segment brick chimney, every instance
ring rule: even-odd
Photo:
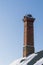
[[[26,57],[30,54],[34,53],[34,26],[33,28],[35,18],[33,18],[31,14],[24,16],[24,20],[23,18],[24,24],[24,42],[23,53],[23,57]]]

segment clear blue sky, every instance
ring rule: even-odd
[[[22,57],[23,43],[23,37],[24,33],[23,35],[24,27],[24,25],[22,20],[24,15],[27,14],[31,13],[33,16],[33,17],[37,18],[36,19],[34,23],[34,40],[35,52],[42,50],[43,50],[43,0],[0,0],[0,65],[8,65],[13,61],[18,58]]]

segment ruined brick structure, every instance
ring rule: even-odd
[[[23,18],[24,24],[24,42],[23,53],[23,57],[26,57],[30,54],[34,53],[34,27],[33,26],[35,18],[33,18],[31,14],[24,16],[24,20]]]

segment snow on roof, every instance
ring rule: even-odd
[[[29,57],[25,58],[26,57],[18,59],[9,65],[24,65],[25,63],[25,65],[33,59],[37,54],[33,54],[29,55]]]
[[[12,62],[10,65],[20,65],[21,61],[26,58],[24,57],[25,58],[20,58]]]
[[[18,59],[10,64],[11,65],[42,65],[43,63],[43,51],[39,51],[41,52],[31,54],[27,57],[22,58]]]

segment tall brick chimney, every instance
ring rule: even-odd
[[[33,18],[31,14],[24,16],[24,20],[23,18],[24,24],[24,42],[23,53],[23,57],[26,57],[30,54],[34,53],[34,29],[33,25],[35,18]]]

